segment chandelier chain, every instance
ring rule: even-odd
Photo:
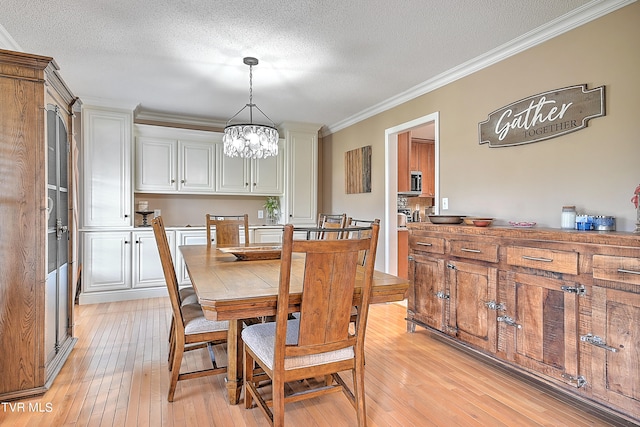
[[[249,98],[249,103],[250,111],[249,109],[250,119],[250,123],[253,123],[253,114],[252,106],[253,108],[252,95],[252,69],[253,65],[250,65],[249,79],[250,83]]]

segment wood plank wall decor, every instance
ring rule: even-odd
[[[371,145],[348,151],[345,154],[345,190],[346,194],[365,193],[371,192],[371,155],[372,147]]]

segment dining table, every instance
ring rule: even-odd
[[[230,404],[238,404],[243,384],[243,348],[241,334],[243,324],[251,319],[275,316],[276,312],[281,260],[279,258],[246,260],[213,245],[186,245],[178,247],[183,257],[191,283],[196,292],[206,318],[210,320],[229,320],[227,347],[227,370],[226,387]],[[385,303],[404,300],[409,284],[407,280],[378,270],[374,271],[371,303]],[[299,311],[304,269],[304,255],[293,254],[292,261],[289,312]],[[359,267],[356,277],[356,285],[354,293],[354,306],[359,300],[359,294],[364,276],[364,268]],[[272,245],[259,244],[248,245],[255,248],[278,249]]]

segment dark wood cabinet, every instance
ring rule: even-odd
[[[415,330],[415,325],[424,326],[474,348],[481,354],[501,361],[524,373],[546,381],[555,388],[577,396],[636,424],[640,418],[640,236],[632,233],[618,232],[595,233],[552,229],[520,229],[496,226],[485,228],[460,225],[436,225],[425,223],[409,224],[410,289],[407,315],[409,332]]]
[[[58,68],[52,58],[0,50],[0,147],[2,199],[0,206],[0,234],[2,238],[2,254],[0,262],[0,345],[3,350],[0,354],[0,401],[4,401],[44,393],[66,359],[73,346],[73,287],[76,277],[76,235],[74,203],[75,188],[74,181],[75,148],[73,134],[74,119],[72,108],[76,100],[58,74]]]
[[[591,387],[594,395],[612,405],[619,407],[634,407],[636,416],[640,419],[640,376],[638,372],[640,365],[640,290],[640,254],[627,248],[621,255],[593,255],[594,286],[589,289],[590,299],[590,322],[585,330],[581,330],[580,341],[585,362],[585,376],[591,379]]]
[[[551,277],[547,277],[506,270],[500,278],[506,294],[504,314],[498,317],[504,335],[506,359],[526,369],[543,374],[564,383],[578,385],[579,380],[578,357],[578,297],[577,293],[564,291],[563,286],[576,287],[571,282]]]
[[[496,268],[476,263],[449,260],[447,263],[449,306],[446,332],[462,341],[475,347],[491,353],[495,353],[497,346],[497,317],[492,307],[497,298],[497,283],[498,273]]]
[[[443,331],[445,327],[445,308],[449,307],[444,303],[449,297],[446,289],[445,280],[445,262],[443,259],[435,258],[420,253],[416,253],[411,256],[409,260],[409,276],[412,286],[408,294],[408,304],[409,318],[414,319],[421,324],[426,325],[436,330]],[[408,328],[412,332],[415,328],[415,323],[409,321]]]

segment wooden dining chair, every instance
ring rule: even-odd
[[[243,330],[245,367],[245,407],[250,408],[255,400],[273,426],[283,426],[285,403],[323,395],[331,392],[342,391],[357,411],[358,426],[366,426],[366,411],[364,385],[364,340],[371,294],[379,226],[373,223],[369,237],[352,239],[310,240],[294,240],[294,227],[289,224],[284,227],[283,244],[276,318],[276,322],[252,325]],[[289,320],[290,290],[299,291],[295,280],[302,280],[299,317]],[[304,271],[301,279],[297,273],[292,275],[292,259],[300,254],[304,254]],[[299,381],[319,377],[324,378],[317,388],[301,389]],[[359,306],[356,329],[350,327],[351,309],[354,304]],[[351,371],[353,385],[351,389],[339,373],[343,371]],[[369,251],[364,268],[357,263],[360,250]],[[271,397],[260,386],[261,381],[271,379]],[[286,387],[286,383],[293,383],[295,387]],[[355,287],[357,281],[362,287]]]
[[[248,214],[240,215],[218,215],[206,214],[207,245],[211,246],[212,241],[211,234],[211,227],[216,226],[216,246],[221,247],[225,246],[229,247],[245,245],[249,245],[249,235]],[[243,227],[244,239],[244,244],[240,244],[240,228]]]
[[[380,219],[367,220],[357,219],[352,218],[348,216],[346,223],[346,227],[349,228],[371,227],[374,224],[380,224]],[[359,237],[365,237],[371,231],[361,230],[363,231],[357,230],[350,233],[350,237],[358,236]],[[361,251],[359,258],[359,264],[364,266],[365,262],[365,258],[367,254],[367,251]]]
[[[346,214],[326,214],[320,213],[318,216],[317,227],[321,229],[337,228],[344,229],[346,225],[347,218]],[[343,237],[341,233],[325,233],[322,229],[319,233],[320,239],[339,239]]]
[[[206,319],[199,304],[184,304],[180,296],[178,283],[163,222],[161,217],[152,219],[152,224],[171,304],[173,316],[173,339],[171,344],[169,365],[171,373],[168,401],[173,403],[176,387],[178,381],[195,378],[226,373],[226,367],[218,367],[211,346],[216,344],[225,343],[227,339],[228,321],[211,321]],[[184,352],[208,347],[213,368],[180,373]]]

